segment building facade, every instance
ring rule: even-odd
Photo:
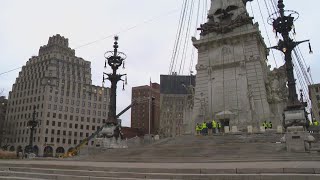
[[[143,86],[133,87],[132,90],[132,101],[133,105],[131,109],[131,127],[133,128],[137,128],[142,130],[144,134],[148,134],[150,130],[151,135],[152,134],[158,134],[159,130],[160,116],[160,85],[157,83],[150,83],[150,86]]]
[[[194,94],[195,76],[189,76],[167,75],[161,75],[160,78],[160,135],[166,137],[174,137],[179,135],[192,133],[190,131],[190,127],[189,127],[192,121],[192,117]]]
[[[0,147],[2,147],[6,145],[3,141],[4,141],[4,137],[6,132],[5,129],[4,125],[5,121],[6,114],[7,110],[7,107],[8,101],[5,96],[0,96]]]
[[[26,65],[22,67],[9,95],[8,102],[8,109],[4,125],[7,130],[6,143],[10,145],[10,150],[24,149],[29,143],[29,139],[30,133],[26,123],[31,120],[34,106],[36,106],[38,125],[34,133],[34,148],[39,156],[58,156],[70,150],[91,134],[101,127],[105,121],[108,113],[109,89],[92,85],[91,74],[91,63],[79,57],[75,57],[75,51],[68,46],[68,40],[59,34],[49,38],[48,44],[40,47],[38,56],[34,56],[27,61]],[[95,143],[92,139],[87,145],[92,147]]]
[[[311,110],[312,118],[317,120],[320,121],[320,84],[314,84],[309,86],[308,85],[309,91],[309,95],[311,102],[312,108]]]

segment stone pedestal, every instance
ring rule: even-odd
[[[249,133],[253,133],[253,127],[251,126],[247,126],[247,132]]]
[[[311,135],[307,132],[303,130],[305,129],[301,126],[294,126],[292,127],[288,127],[286,132],[285,135],[286,148],[288,152],[306,152],[306,149],[309,149],[309,145],[307,141],[308,140],[308,136],[310,136]]]
[[[233,133],[237,133],[238,131],[237,126],[232,126],[231,131]]]
[[[128,148],[127,143],[125,140],[121,140],[120,138],[117,139],[113,137],[111,138],[101,138],[100,142],[100,146],[101,148],[110,149],[127,148]]]
[[[277,133],[283,133],[283,128],[280,124],[278,127],[277,125]]]
[[[224,132],[227,133],[231,132],[230,131],[230,130],[229,126],[225,126],[224,128]]]
[[[159,135],[155,135],[154,140],[156,141],[160,139]]]
[[[261,126],[260,127],[260,132],[265,133],[266,130],[265,127]]]

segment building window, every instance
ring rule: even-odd
[[[66,139],[63,139],[62,143],[65,143],[66,141]]]
[[[45,133],[48,134],[48,129],[46,129]]]
[[[75,124],[75,129],[79,128],[78,127],[78,124]]]
[[[66,131],[64,129],[63,133],[64,137],[66,135]]]
[[[48,137],[45,137],[45,142],[49,141],[48,140]]]
[[[57,138],[56,141],[58,143],[60,143],[60,138]]]
[[[60,130],[57,130],[57,135],[60,135]]]
[[[55,126],[55,121],[52,121],[52,126]]]
[[[73,115],[70,115],[70,119],[72,122],[73,118]]]
[[[68,139],[68,144],[71,144],[71,139]]]
[[[72,123],[69,123],[69,128],[72,128]]]
[[[51,131],[51,134],[54,134],[55,132],[55,130],[53,128]]]

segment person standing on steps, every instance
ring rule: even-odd
[[[208,131],[207,126],[205,121],[204,123],[203,121],[202,126],[203,135],[207,135],[207,129]]]
[[[210,121],[207,123],[206,124],[208,131],[208,135],[212,135],[213,131],[212,127],[213,128],[211,121],[210,123]]]
[[[216,134],[217,132],[217,122],[214,120],[212,120],[213,133]]]
[[[267,128],[267,122],[265,120],[262,125],[266,130]]]
[[[201,127],[199,123],[197,123],[196,126],[196,134],[197,136],[200,135],[201,131]]]
[[[222,129],[221,124],[220,122],[219,122],[217,122],[217,133],[220,133],[221,131],[221,127]]]
[[[268,125],[268,129],[272,129],[272,122],[270,120],[269,123],[266,125]]]

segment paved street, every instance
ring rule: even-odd
[[[120,162],[122,163],[114,162],[95,162],[73,161],[57,161],[53,160],[51,161],[39,160],[41,161],[33,160],[1,160],[0,164],[7,164],[18,165],[16,164],[25,165],[52,165],[75,166],[98,167],[128,168],[152,168],[175,169],[225,169],[248,168],[320,168],[320,164],[319,161],[307,161],[275,162],[241,162],[219,163],[130,163]]]

